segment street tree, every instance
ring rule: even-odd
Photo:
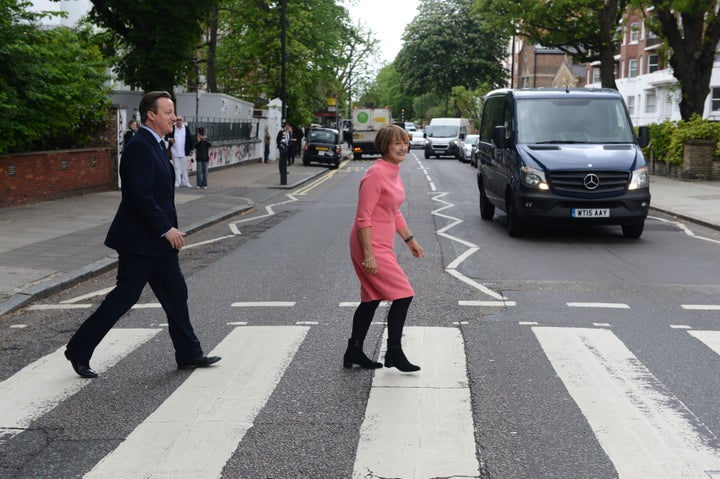
[[[108,91],[104,86],[108,64],[103,58],[92,32],[87,28],[70,29],[65,27],[43,28],[38,22],[46,15],[32,13],[27,10],[28,4],[14,0],[0,0],[0,92],[0,154],[18,152],[86,147],[104,129],[107,109],[109,102]]]
[[[720,0],[634,0],[634,6],[644,12],[647,27],[659,36],[664,39],[671,51],[669,63],[673,70],[673,74],[679,83],[681,92],[680,111],[683,120],[690,120],[693,114],[703,115],[705,102],[710,90],[710,82],[718,44],[720,40]]]
[[[516,35],[526,37],[530,42],[561,50],[573,58],[578,63],[600,62],[600,80],[603,87],[617,89],[614,70],[615,63],[614,56],[619,49],[620,36],[617,28],[625,11],[627,0],[530,0],[477,0],[477,10],[485,12],[494,29],[507,37]]]
[[[367,91],[361,98],[359,102],[361,106],[372,105],[376,107],[389,107],[395,120],[399,121],[404,117],[406,120],[413,117],[413,98],[405,93],[401,87],[399,73],[391,62],[380,69],[375,79],[371,84]]]
[[[377,42],[372,32],[362,25],[356,24],[347,29],[341,41],[340,63],[335,67],[335,76],[342,85],[342,99],[347,101],[347,117],[351,116],[353,95],[359,98],[367,87],[374,81],[372,64],[378,62]]]
[[[91,0],[93,5],[88,17],[95,24],[111,33],[106,53],[114,55],[115,71],[122,80],[129,85],[146,91],[155,90],[163,90],[173,93],[175,84],[184,84],[188,78],[194,76],[194,67],[193,63],[196,47],[200,43],[203,31],[202,26],[219,0],[175,0],[171,3],[160,0],[151,0],[136,2],[128,2],[124,0]]]
[[[314,112],[324,108],[328,96],[337,96],[343,87],[336,76],[338,67],[345,62],[341,57],[343,43],[351,27],[346,19],[350,16],[345,8],[337,5],[334,0],[295,0],[287,3],[286,63],[288,119],[294,123],[303,123],[312,118]],[[280,9],[278,3],[264,0],[223,0],[219,13],[216,72],[218,90],[257,104],[261,104],[281,95],[281,48]]]
[[[421,0],[418,14],[406,28],[402,38],[404,43],[394,62],[400,77],[402,89],[409,94],[417,96],[429,92],[435,92],[449,101],[452,86],[463,86],[471,90],[483,83],[498,85],[504,84],[505,72],[500,63],[505,56],[507,36],[505,31],[499,33],[492,29],[486,14],[473,8],[475,0]]]

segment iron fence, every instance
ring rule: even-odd
[[[205,130],[205,135],[211,142],[236,141],[251,140],[260,138],[259,130],[260,126],[259,119],[250,119],[242,121],[218,118],[204,117],[197,118],[185,116],[187,121],[193,134],[197,134],[198,128],[202,126]]]

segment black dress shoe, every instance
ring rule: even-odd
[[[204,355],[187,363],[178,364],[178,369],[190,369],[200,367],[207,367],[221,360],[221,357],[217,356],[210,356]]]
[[[80,376],[84,378],[93,378],[98,377],[97,372],[92,369],[88,363],[81,363],[72,358],[68,350],[65,350],[64,354],[66,358],[70,361],[73,368],[76,373]]]

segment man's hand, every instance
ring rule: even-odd
[[[165,237],[169,242],[173,249],[180,250],[185,244],[184,237],[187,234],[173,227],[165,235]]]

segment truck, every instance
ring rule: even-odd
[[[353,156],[355,160],[360,160],[363,154],[372,154],[377,155],[381,153],[377,150],[374,144],[377,131],[384,126],[392,124],[392,118],[390,109],[386,108],[355,108],[352,113],[352,146]]]

